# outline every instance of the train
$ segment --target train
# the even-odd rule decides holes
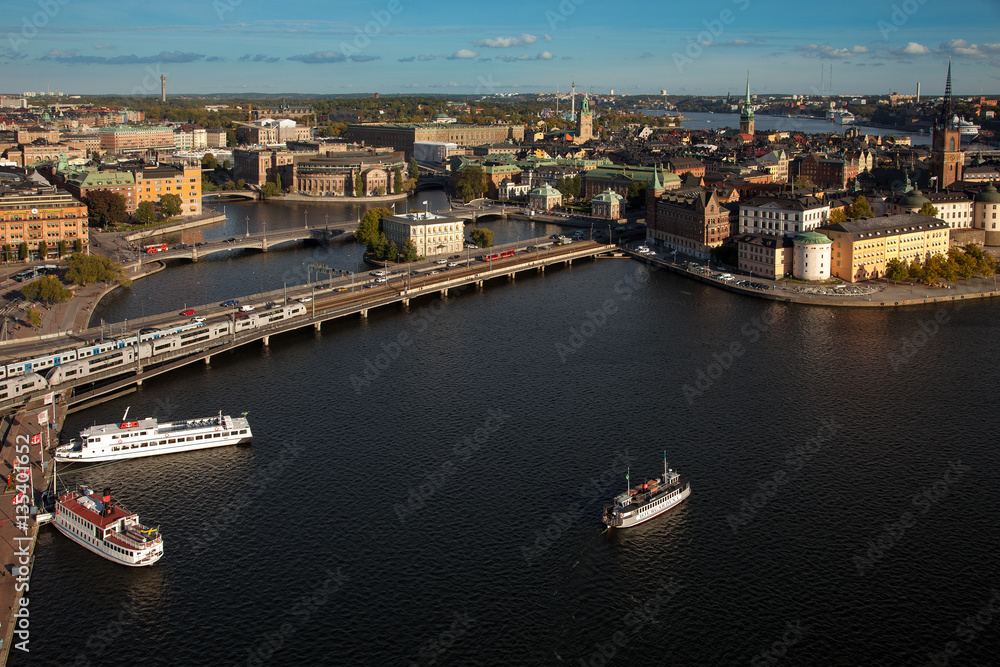
[[[255,314],[214,323],[192,322],[159,330],[144,330],[134,334],[92,343],[73,349],[60,351],[53,354],[0,366],[0,401],[28,394],[32,392],[101,373],[119,366],[125,367],[138,365],[165,353],[200,347],[239,332],[272,325],[278,322],[306,315],[307,309],[301,302],[262,310]]]

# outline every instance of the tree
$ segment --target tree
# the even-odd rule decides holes
[[[393,241],[389,242],[386,250],[383,259],[387,259],[390,261],[398,261],[400,255],[397,244]]]
[[[416,246],[411,239],[407,239],[403,246],[402,253],[403,254],[402,261],[407,262],[415,262],[418,258]]]
[[[175,194],[165,194],[160,197],[159,203],[161,214],[166,218],[174,217],[181,214],[182,210],[182,201],[180,196]]]
[[[364,182],[360,172],[356,174],[354,185],[355,196],[360,197],[365,196],[364,187]]]
[[[81,239],[75,239],[73,245],[73,252],[78,253],[82,252],[83,248],[83,244]]]
[[[794,180],[794,186],[799,189],[804,189],[813,187],[813,183],[810,178],[804,175],[798,175]]]
[[[21,288],[21,292],[25,299],[32,300],[41,300],[50,303],[59,303],[67,301],[73,297],[73,293],[63,285],[59,279],[54,276],[45,276],[28,284]]]
[[[3,258],[4,262],[13,260],[13,251],[12,246],[8,243],[3,243]]]
[[[493,244],[494,234],[493,230],[486,228],[474,228],[470,230],[470,235],[474,244],[475,244],[482,248],[492,247]]]
[[[213,170],[217,168],[219,163],[213,153],[206,153],[203,157],[201,163],[202,169],[208,169]]]
[[[843,208],[836,208],[831,212],[829,217],[827,221],[830,224],[845,222],[847,218]]]
[[[381,224],[382,217],[393,215],[391,211],[383,207],[377,207],[366,211],[363,215],[357,231],[355,233],[356,240],[367,247],[367,252],[378,255],[384,245],[380,242]]]
[[[400,167],[395,167],[393,171],[393,190],[394,194],[400,194],[402,191],[402,175]]]
[[[126,200],[123,194],[103,189],[89,191],[86,197],[86,202],[88,209],[89,221],[91,225],[100,226],[118,224],[126,221],[128,216]]]
[[[859,219],[863,217],[868,218],[874,217],[874,213],[867,199],[862,195],[858,195],[853,204],[849,207],[848,216],[853,219]]]
[[[279,188],[275,183],[268,181],[261,188],[261,194],[264,199],[278,197],[282,194]]]
[[[908,276],[908,272],[906,262],[897,258],[893,258],[887,263],[885,277],[894,281],[900,281],[906,279]]]
[[[66,240],[60,240],[57,247],[58,257],[61,258],[67,254],[68,244]]]
[[[283,191],[283,186],[281,177],[280,173],[276,174],[275,183],[276,186],[279,191],[279,192]]]
[[[627,200],[630,206],[634,208],[640,208],[644,205],[645,199],[645,192],[647,187],[645,183],[635,181],[630,184],[627,195]]]
[[[82,286],[99,281],[115,282],[124,287],[130,285],[131,281],[125,274],[123,267],[107,258],[75,252],[69,259],[66,275],[66,280]]]
[[[581,179],[579,175],[575,175],[558,179],[556,187],[565,197],[577,198],[580,195],[582,183]]]
[[[138,204],[135,216],[137,221],[141,224],[145,225],[154,221],[156,217],[156,208],[152,201],[143,201]]]
[[[237,138],[235,129],[226,129],[226,145],[229,147],[233,147],[237,145]]]
[[[31,327],[36,328],[40,327],[42,324],[42,319],[40,314],[35,306],[29,306],[25,311],[28,323]]]
[[[461,197],[467,202],[480,197],[486,192],[487,186],[485,173],[481,167],[477,166],[469,166],[461,170],[456,181],[456,190]]]
[[[231,162],[229,159],[225,159],[223,163],[223,168],[226,172],[227,171],[231,170]]]
[[[918,213],[932,217],[937,217],[938,213],[938,210],[930,201],[926,201],[921,207],[918,212]]]
[[[40,240],[37,246],[37,249],[39,261],[43,261],[47,259],[48,253],[48,245],[44,240]]]
[[[23,261],[27,260],[29,251],[27,242],[22,241],[19,245],[18,250],[18,258]]]
[[[415,158],[411,158],[409,164],[409,176],[411,179],[415,179],[419,178],[419,166]]]

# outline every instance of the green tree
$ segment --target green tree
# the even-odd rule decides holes
[[[403,262],[415,262],[418,258],[416,246],[411,239],[407,239],[403,246]]]
[[[638,181],[635,181],[630,184],[626,198],[629,205],[633,208],[642,208],[645,202],[646,184]]]
[[[28,259],[29,250],[27,242],[22,241],[19,245],[18,250],[18,258],[23,261]]]
[[[73,252],[78,253],[82,252],[83,248],[83,244],[81,239],[75,239],[73,243]]]
[[[38,256],[39,261],[46,261],[48,254],[48,245],[44,240],[40,240],[37,246],[37,250]]]
[[[213,170],[217,168],[219,164],[216,158],[213,153],[207,153],[202,157],[201,165],[203,169],[208,169]]]
[[[908,274],[906,262],[897,258],[893,258],[886,264],[886,278],[895,281],[905,280],[908,276]]]
[[[813,183],[810,178],[804,175],[798,175],[794,180],[794,184],[795,188],[801,189],[805,189],[813,187]]]
[[[384,259],[395,262],[399,260],[400,256],[397,244],[393,241],[388,243]]]
[[[223,168],[226,172],[231,170],[231,162],[229,159],[225,159],[223,163]]]
[[[420,171],[419,166],[415,158],[411,158],[409,162],[409,178],[414,179],[419,178],[419,173]]]
[[[836,208],[831,212],[827,222],[831,224],[846,222],[847,218],[843,208]]]
[[[115,282],[124,287],[130,285],[131,281],[126,275],[122,266],[105,257],[75,252],[68,260],[67,265],[66,280],[82,286],[99,281]]]
[[[853,219],[859,219],[863,217],[868,218],[874,217],[874,213],[867,199],[862,195],[858,195],[854,202],[848,209],[848,216]]]
[[[144,225],[149,224],[155,220],[156,216],[156,209],[154,203],[147,200],[139,203],[135,214],[136,219],[139,223]]]
[[[456,183],[456,190],[461,197],[467,202],[480,197],[486,192],[487,188],[485,173],[481,167],[477,166],[468,166],[460,171]]]
[[[57,248],[59,258],[61,258],[67,254],[68,244],[66,240],[59,240]]]
[[[387,251],[389,246],[388,240],[384,232],[379,232],[379,233],[374,246],[371,250],[376,259],[388,259],[388,255]]]
[[[279,192],[283,191],[283,186],[281,177],[280,173],[276,175],[275,180],[275,184]]]
[[[380,241],[381,225],[381,218],[392,215],[392,211],[383,207],[376,207],[365,212],[363,215],[357,231],[355,233],[356,240],[366,246],[368,252],[377,254],[382,249],[383,245]]]
[[[473,242],[475,244],[482,248],[490,247],[493,245],[494,235],[493,230],[486,228],[474,228],[470,230],[470,235]]]
[[[8,243],[3,243],[3,261],[11,261],[13,258],[13,250],[12,246]]]
[[[28,323],[31,327],[36,328],[40,327],[42,324],[42,318],[37,308],[33,305],[28,307],[25,311]]]
[[[281,194],[279,187],[275,183],[268,181],[261,188],[261,194],[264,199],[279,197]]]
[[[362,176],[360,172],[356,174],[354,185],[355,196],[360,197],[365,196],[364,189],[364,184]]]
[[[237,138],[235,129],[226,129],[226,146],[231,147],[237,146]]]
[[[393,190],[394,194],[400,194],[402,191],[402,175],[400,167],[396,167],[393,171]]]
[[[91,225],[100,226],[117,224],[125,222],[128,216],[126,199],[123,194],[103,189],[89,191],[85,199],[88,209],[89,221]]]
[[[175,194],[165,194],[160,197],[159,204],[161,214],[166,218],[168,218],[180,215],[182,211],[182,201],[180,196]]]
[[[25,299],[32,300],[40,300],[50,303],[59,303],[67,301],[73,297],[73,293],[63,285],[59,279],[54,276],[45,276],[28,284],[21,288],[21,292]]]
[[[938,213],[938,209],[929,201],[923,204],[919,210],[918,213],[932,217],[937,217]]]

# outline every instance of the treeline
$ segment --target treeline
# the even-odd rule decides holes
[[[950,248],[946,255],[938,254],[931,257],[923,264],[915,260],[909,263],[904,260],[893,259],[888,262],[886,268],[886,278],[896,281],[911,279],[932,283],[940,278],[950,282],[960,279],[967,279],[977,276],[987,277],[995,274],[997,269],[997,260],[973,243],[961,248]]]

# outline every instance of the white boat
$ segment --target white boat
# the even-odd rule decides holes
[[[637,525],[653,518],[675,507],[685,500],[691,494],[690,483],[680,478],[679,474],[667,467],[666,455],[664,451],[664,473],[662,477],[651,480],[630,488],[625,492],[616,497],[613,504],[606,506],[602,521],[610,528],[625,528]],[[627,473],[626,480],[628,480],[631,473]]]
[[[961,136],[974,137],[979,135],[981,127],[972,122],[954,115],[952,121],[954,125],[958,127]]]
[[[843,125],[854,124],[856,118],[854,114],[850,112],[845,110],[846,111],[837,112],[835,115],[837,122]]]
[[[53,524],[60,533],[89,550],[114,562],[131,567],[150,566],[163,556],[163,543],[158,528],[147,528],[140,523],[137,515],[130,512],[119,504],[112,502],[109,488],[100,497],[88,488],[82,487],[75,491],[67,492],[56,499]]]
[[[71,439],[69,443],[56,449],[54,457],[58,462],[104,462],[238,444],[252,439],[252,433],[245,415],[235,418],[220,413],[214,417],[174,422],[159,423],[157,419],[150,417],[137,421],[127,421],[128,409],[121,423],[92,426],[80,432],[79,439]]]

